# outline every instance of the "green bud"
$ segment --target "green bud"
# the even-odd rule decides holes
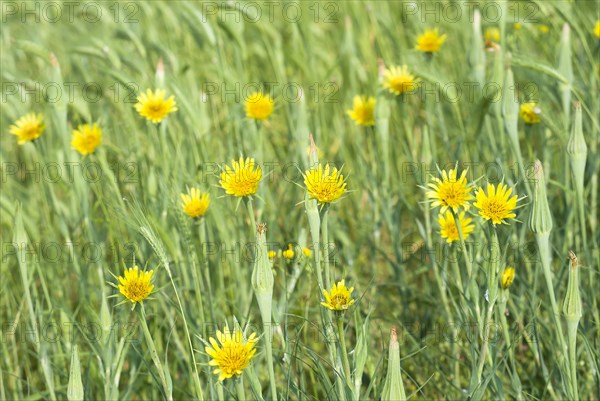
[[[266,241],[266,224],[262,223],[257,224],[257,253],[255,259],[254,267],[252,275],[252,285],[257,297],[268,294],[269,304],[271,301],[274,283],[274,278],[271,266],[268,257],[268,253]]]
[[[73,345],[71,356],[71,361],[68,386],[67,389],[67,399],[70,401],[83,401],[84,397],[84,390],[82,382],[80,364],[77,345]]]
[[[566,295],[563,304],[563,312],[567,320],[572,321],[579,321],[582,315],[582,303],[579,288],[578,265],[578,261],[576,256],[573,251],[569,251],[570,261],[570,266],[568,278],[568,286]]]
[[[390,335],[389,356],[387,373],[381,398],[382,401],[402,401],[406,400],[406,397],[401,375],[400,356],[399,345],[396,328],[392,328]]]
[[[572,172],[578,194],[578,196],[582,196],[583,192],[583,185],[587,154],[587,147],[583,133],[582,126],[582,115],[581,104],[577,103],[575,106],[575,118],[570,136],[567,145],[567,155],[568,153]]]
[[[529,226],[532,232],[537,234],[548,233],[552,230],[553,224],[550,210],[547,199],[544,174],[541,162],[537,159],[534,166],[534,180],[533,197],[529,222]]]

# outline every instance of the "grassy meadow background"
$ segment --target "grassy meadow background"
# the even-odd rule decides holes
[[[246,208],[219,188],[219,169],[241,155],[254,157],[264,170],[255,204],[257,222],[266,222],[269,248],[280,252],[274,260],[273,353],[278,399],[381,399],[387,371],[391,327],[398,328],[403,384],[410,399],[572,399],[556,329],[535,237],[529,228],[534,160],[542,161],[553,224],[550,239],[552,281],[559,306],[566,296],[570,249],[577,253],[583,314],[577,332],[576,367],[579,399],[600,400],[598,173],[600,41],[593,31],[599,14],[598,2],[543,1],[523,2],[278,1],[274,2],[77,2],[2,2],[1,56],[2,104],[0,131],[2,180],[0,198],[2,249],[0,297],[0,398],[6,400],[67,399],[68,382],[82,382],[85,399],[166,399],[136,314],[108,283],[134,263],[154,270],[155,294],[144,303],[148,326],[172,382],[172,399],[196,399],[191,338],[203,399],[238,398],[233,378],[219,390],[202,343],[234,318],[260,335],[264,329],[251,284],[255,237]],[[514,222],[498,227],[501,249],[500,268],[514,266],[517,272],[504,310],[497,309],[481,382],[473,386],[472,377],[480,356],[483,330],[453,271],[450,249],[438,233],[438,209],[432,210],[420,186],[457,163],[477,185],[504,180],[522,199]],[[324,327],[313,258],[303,256],[302,247],[314,249],[304,205],[303,172],[308,168],[309,133],[313,135],[323,160],[342,168],[350,192],[329,209],[329,247],[320,249],[331,262],[333,277],[354,287],[355,304],[345,314],[345,335],[352,372],[351,388],[339,392],[339,367],[329,359],[327,341],[337,342]],[[542,111],[539,125],[517,125],[522,162],[503,127],[506,67],[514,73],[517,103],[535,99]],[[143,120],[133,107],[139,92],[162,86],[175,97],[179,109],[158,126]],[[588,150],[583,195],[576,194],[567,151],[576,102],[581,103],[583,132]],[[477,302],[485,309],[488,226],[472,211],[475,228],[468,245],[476,272]],[[382,89],[378,74],[382,62],[386,67],[405,64],[421,81],[421,88],[411,95],[396,97]],[[244,383],[247,399],[271,399],[263,335]],[[69,146],[74,127],[94,121],[103,129],[103,142],[94,154],[83,158]],[[43,114],[47,129],[37,141],[18,146],[8,127],[30,111]],[[194,186],[211,193],[210,208],[201,224],[182,214],[179,194]],[[246,117],[242,101],[255,89],[272,92],[276,110],[262,125]],[[377,97],[376,127],[357,127],[347,114],[355,94]],[[429,57],[415,50],[416,37],[430,27],[448,36],[440,51]],[[492,49],[485,49],[483,34],[490,26],[500,29],[500,39]],[[292,244],[296,257],[291,262],[280,254]],[[474,10],[481,11],[481,27],[474,25]]]

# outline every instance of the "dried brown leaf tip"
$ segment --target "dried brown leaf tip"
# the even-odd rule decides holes
[[[571,267],[574,271],[578,266],[578,260],[576,254],[571,250],[569,250],[569,256],[571,263]]]
[[[265,223],[258,223],[257,226],[257,233],[260,234],[266,233],[267,229],[267,224]]]

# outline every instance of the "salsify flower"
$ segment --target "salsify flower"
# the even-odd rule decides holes
[[[548,25],[542,24],[543,25],[539,25],[538,28],[539,32],[544,33],[545,33],[549,32],[550,28]]]
[[[220,179],[220,184],[227,194],[239,197],[247,197],[253,195],[257,192],[258,186],[262,176],[262,171],[260,167],[255,165],[255,162],[253,158],[246,158],[240,157],[239,161],[232,160],[232,167],[225,166],[225,170],[221,172]]]
[[[269,250],[268,253],[268,258],[271,259],[271,260],[276,258],[277,256],[277,251],[273,250]]]
[[[237,375],[241,375],[244,369],[248,366],[250,361],[254,356],[256,352],[255,344],[258,340],[254,332],[245,340],[243,334],[239,328],[235,328],[232,333],[228,327],[225,327],[224,332],[217,331],[216,335],[218,342],[211,336],[209,340],[212,347],[206,345],[205,352],[212,358],[208,365],[216,367],[213,373],[219,375],[218,381],[222,381]]]
[[[409,93],[415,90],[420,80],[410,73],[406,64],[401,66],[393,66],[384,71],[383,80],[383,86],[393,94],[398,95],[405,93]]]
[[[290,260],[294,259],[295,254],[292,244],[288,244],[288,248],[287,249],[282,251],[282,256],[286,259]]]
[[[504,184],[500,183],[496,186],[489,184],[487,186],[487,193],[480,187],[476,194],[476,201],[474,205],[479,211],[479,215],[483,217],[486,221],[489,220],[495,225],[500,224],[505,224],[507,219],[512,219],[517,215],[513,212],[517,206],[517,195],[510,196],[513,190]]]
[[[467,211],[470,208],[469,201],[473,199],[470,193],[472,188],[468,184],[466,178],[467,170],[463,170],[461,176],[457,179],[457,169],[450,169],[449,172],[442,170],[442,179],[433,176],[433,182],[428,183],[428,187],[432,189],[426,193],[426,197],[433,199],[432,208],[441,206],[440,213],[445,213],[449,207],[456,213],[462,208]]]
[[[42,134],[45,128],[45,124],[43,122],[43,116],[40,114],[32,113],[28,113],[17,120],[10,128],[9,132],[17,137],[19,145],[35,140]]]
[[[419,51],[427,53],[434,53],[439,51],[442,45],[446,39],[446,34],[440,35],[437,28],[427,30],[421,35],[417,39],[417,43],[415,48]]]
[[[460,237],[453,213],[449,209],[443,214],[439,214],[438,222],[440,226],[440,235],[442,239],[446,239],[449,244],[460,239]],[[466,211],[462,211],[458,216],[459,223],[465,240],[467,239],[469,235],[474,229],[471,218],[465,216]]]
[[[352,120],[358,125],[363,126],[371,126],[375,125],[375,120],[374,111],[376,102],[374,97],[358,96],[353,97],[353,108],[347,111],[347,113]]]
[[[486,43],[491,42],[496,42],[496,43],[500,41],[500,30],[496,27],[489,27],[485,30],[484,35],[484,39]]]
[[[245,102],[245,106],[246,116],[253,119],[260,120],[265,120],[272,114],[274,105],[274,101],[270,95],[259,92],[254,92],[247,98]]]
[[[77,129],[73,131],[73,135],[71,143],[72,148],[79,152],[83,156],[93,153],[100,144],[102,139],[102,131],[97,124],[89,125],[88,123],[83,125],[79,125]]]
[[[158,89],[154,91],[147,89],[146,93],[142,93],[137,97],[138,103],[134,106],[140,115],[155,124],[159,123],[163,120],[170,114],[178,110],[173,96],[166,98],[166,91],[162,89]]]
[[[328,204],[337,200],[347,192],[345,179],[341,172],[334,167],[330,167],[327,163],[324,168],[319,162],[319,166],[306,171],[304,175],[304,183],[309,196],[311,199],[315,199],[321,204]]]
[[[325,302],[321,302],[321,305],[331,310],[336,311],[344,311],[348,309],[355,301],[352,299],[351,295],[354,289],[353,287],[350,288],[346,287],[344,279],[337,283],[338,284],[333,283],[332,287],[329,292],[324,289],[322,291],[325,298]]]
[[[210,197],[208,193],[202,193],[199,189],[195,188],[189,189],[187,194],[182,193],[180,194],[182,202],[181,206],[185,214],[193,218],[198,218],[204,216],[210,204]]]
[[[598,20],[595,25],[594,29],[594,33],[597,38],[600,38],[600,20]]]
[[[528,102],[521,105],[519,114],[522,120],[527,124],[536,124],[541,122],[540,115],[541,111],[535,102]]]
[[[306,247],[304,247],[303,246],[302,251],[304,255],[304,256],[308,258],[312,256],[312,250]]]
[[[141,271],[136,265],[128,269],[125,269],[124,276],[118,277],[119,285],[117,287],[122,295],[128,300],[132,302],[134,307],[136,304],[141,302],[148,298],[155,286],[151,282],[153,274],[153,270],[147,271]]]
[[[517,22],[513,24],[513,29],[517,31],[521,30],[522,28],[522,24],[518,22]]]
[[[515,275],[515,271],[514,267],[506,267],[503,272],[501,278],[501,284],[502,288],[506,290],[510,287],[514,280]]]

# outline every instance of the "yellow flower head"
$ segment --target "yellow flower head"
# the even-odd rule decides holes
[[[310,258],[312,256],[312,252],[309,248],[305,247],[304,248],[303,246],[302,251],[305,257]]]
[[[328,163],[324,167],[319,163],[318,167],[308,170],[304,175],[304,182],[307,191],[311,199],[315,199],[321,204],[326,204],[331,203],[337,200],[347,192],[346,183],[341,172],[334,167],[331,169]]]
[[[538,26],[538,30],[542,33],[546,33],[549,32],[550,28],[548,25],[543,24]]]
[[[518,22],[514,23],[513,26],[514,30],[518,31],[522,29],[522,24]]]
[[[541,113],[541,111],[535,102],[528,102],[520,105],[520,116],[526,124],[536,124],[542,122],[539,116]]]
[[[175,101],[174,96],[171,96],[165,99],[166,91],[162,89],[157,89],[154,93],[151,89],[147,89],[146,93],[142,93],[137,97],[138,103],[134,106],[140,115],[155,124],[159,123],[163,120],[170,114],[178,110]]]
[[[513,212],[517,205],[517,195],[510,197],[513,190],[504,184],[500,183],[496,186],[489,184],[487,186],[487,195],[482,188],[479,188],[476,195],[476,201],[474,205],[479,211],[479,215],[483,217],[486,220],[491,220],[494,225],[499,224],[504,224],[506,220],[517,216]]]
[[[420,80],[410,73],[406,64],[401,66],[393,66],[384,71],[383,87],[387,89],[392,93],[396,95],[400,95],[404,93],[408,93],[413,92],[416,88]]]
[[[359,96],[355,96],[353,100],[353,109],[347,111],[347,113],[352,120],[358,125],[363,126],[371,126],[375,125],[374,111],[376,102],[374,97]]]
[[[442,45],[446,39],[446,35],[439,35],[437,27],[436,29],[427,30],[421,35],[417,39],[416,49],[422,52],[429,53],[434,53],[439,51]]]
[[[514,280],[515,275],[515,271],[514,267],[506,267],[503,272],[501,278],[501,285],[503,289],[507,289],[510,287]]]
[[[433,182],[427,183],[431,190],[426,193],[426,197],[433,199],[432,208],[441,206],[440,213],[445,213],[448,208],[451,208],[456,214],[462,206],[466,211],[470,207],[469,202],[472,198],[470,192],[472,188],[468,186],[466,176],[468,170],[463,170],[461,176],[457,179],[457,169],[450,169],[448,173],[442,169],[442,179],[433,176]]]
[[[274,102],[270,95],[258,92],[254,92],[246,99],[245,104],[246,116],[253,119],[260,120],[265,120],[273,113]]]
[[[328,292],[323,289],[322,291],[325,298],[325,302],[321,302],[321,305],[331,310],[336,311],[344,311],[348,309],[355,301],[350,297],[354,289],[353,287],[349,288],[346,287],[344,280],[342,280],[336,284],[334,283],[330,291]]]
[[[485,30],[484,34],[484,38],[486,47],[490,47],[494,43],[498,43],[500,40],[500,30],[496,27],[490,27]]]
[[[225,170],[221,172],[220,180],[220,184],[227,194],[239,197],[245,197],[253,195],[257,192],[258,186],[262,176],[262,171],[260,167],[256,166],[253,158],[246,158],[240,157],[239,161],[232,160],[232,167],[225,166]]]
[[[290,260],[294,259],[295,254],[292,244],[288,244],[288,248],[286,250],[282,251],[282,256],[287,259]]]
[[[144,301],[152,292],[154,286],[151,282],[153,271],[140,271],[136,265],[131,268],[124,270],[124,277],[122,276],[118,277],[119,284],[118,287],[122,295],[134,304]]]
[[[10,128],[10,133],[18,137],[18,144],[23,144],[30,141],[33,141],[41,135],[45,128],[42,115],[33,113],[28,113],[17,120]]]
[[[182,202],[181,206],[185,214],[187,214],[189,217],[196,218],[204,216],[209,206],[210,202],[210,197],[208,193],[202,193],[199,189],[195,188],[191,188],[187,194],[182,193],[180,194]]]
[[[594,29],[594,33],[597,38],[600,38],[600,20],[598,20],[595,25]]]
[[[228,327],[225,327],[224,332],[218,331],[216,334],[218,342],[211,336],[209,340],[212,347],[206,345],[205,352],[212,358],[208,364],[217,368],[213,372],[219,376],[218,380],[222,381],[237,375],[241,375],[244,369],[248,366],[250,361],[254,356],[256,352],[255,344],[258,340],[253,332],[247,340],[243,339],[243,334],[241,330],[236,328],[232,333]]]
[[[440,214],[439,217],[438,222],[440,226],[440,235],[442,239],[446,239],[449,244],[460,239],[459,233],[457,227],[454,217],[451,211],[447,210],[444,214]],[[465,217],[465,211],[462,211],[458,217],[459,222],[461,226],[462,231],[465,241],[473,230],[475,225],[471,224],[472,220],[471,218]]]
[[[71,143],[72,148],[79,152],[83,156],[93,153],[98,146],[100,145],[102,137],[102,130],[95,124],[92,125],[86,124],[78,126],[77,130],[73,130],[73,135]]]
[[[273,259],[277,257],[277,251],[273,250],[269,250],[268,253],[268,258],[272,260]]]

